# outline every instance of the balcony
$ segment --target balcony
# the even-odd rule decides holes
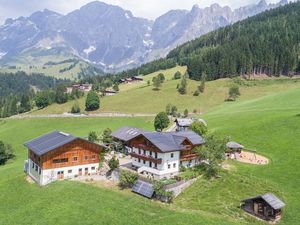
[[[197,153],[192,153],[194,154],[182,155],[180,157],[180,161],[187,161],[195,159],[199,156],[198,155]]]
[[[150,146],[143,144],[137,144],[133,146],[133,147],[148,151],[157,152],[157,150],[154,146]]]
[[[162,163],[162,159],[160,158],[154,158],[151,156],[144,155],[135,153],[130,153],[129,155],[135,158],[141,159],[142,160],[149,161],[153,163],[160,164]]]

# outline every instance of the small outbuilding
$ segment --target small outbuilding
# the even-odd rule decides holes
[[[227,152],[232,152],[230,153],[235,152],[241,153],[241,152],[244,148],[244,146],[236,142],[231,141],[227,143],[226,146],[228,148]]]
[[[267,194],[257,196],[257,197],[250,198],[248,199],[242,200],[241,208],[246,211],[246,212],[259,218],[264,220],[271,221],[276,221],[280,219],[282,215],[282,210],[285,206],[285,203],[281,201],[278,197],[271,193],[267,193]]]

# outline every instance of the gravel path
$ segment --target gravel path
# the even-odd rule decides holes
[[[78,118],[76,117],[82,118],[86,118],[105,117],[154,117],[155,115],[156,114],[151,114],[133,113],[132,114],[126,113],[106,113],[88,114],[77,114],[65,113],[63,114],[53,114],[35,115],[26,114],[20,115],[16,115],[9,118],[13,119],[17,119],[32,118]]]

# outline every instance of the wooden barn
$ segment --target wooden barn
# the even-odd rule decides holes
[[[276,221],[280,219],[282,214],[282,210],[285,205],[280,199],[273,194],[272,193],[268,193],[266,194],[257,196],[252,198],[246,199],[242,201],[241,208],[246,211],[246,212],[259,218],[264,220],[271,221]]]
[[[35,181],[40,185],[46,185],[56,180],[70,179],[76,176],[82,176],[97,173],[99,166],[100,157],[98,156],[104,147],[75,136],[65,133],[57,131],[53,131],[53,132],[43,135],[24,144],[28,149],[28,160],[26,160],[24,168],[26,173]]]

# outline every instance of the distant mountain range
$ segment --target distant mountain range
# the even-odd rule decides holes
[[[222,7],[216,3],[203,9],[196,5],[190,11],[184,10],[172,10],[153,21],[142,18],[134,17],[132,13],[119,7],[96,1],[88,4],[66,15],[47,10],[35,12],[31,16],[14,19],[7,19],[0,29],[0,65],[13,65],[17,63],[23,63],[32,64],[40,62],[39,58],[52,61],[58,58],[79,58],[94,64],[106,71],[113,72],[135,67],[146,62],[165,56],[171,50],[181,44],[194,39],[209,32],[270,9],[286,4],[288,0],[283,0],[276,4],[268,4],[263,0],[256,4],[250,5],[233,10],[229,6]]]

